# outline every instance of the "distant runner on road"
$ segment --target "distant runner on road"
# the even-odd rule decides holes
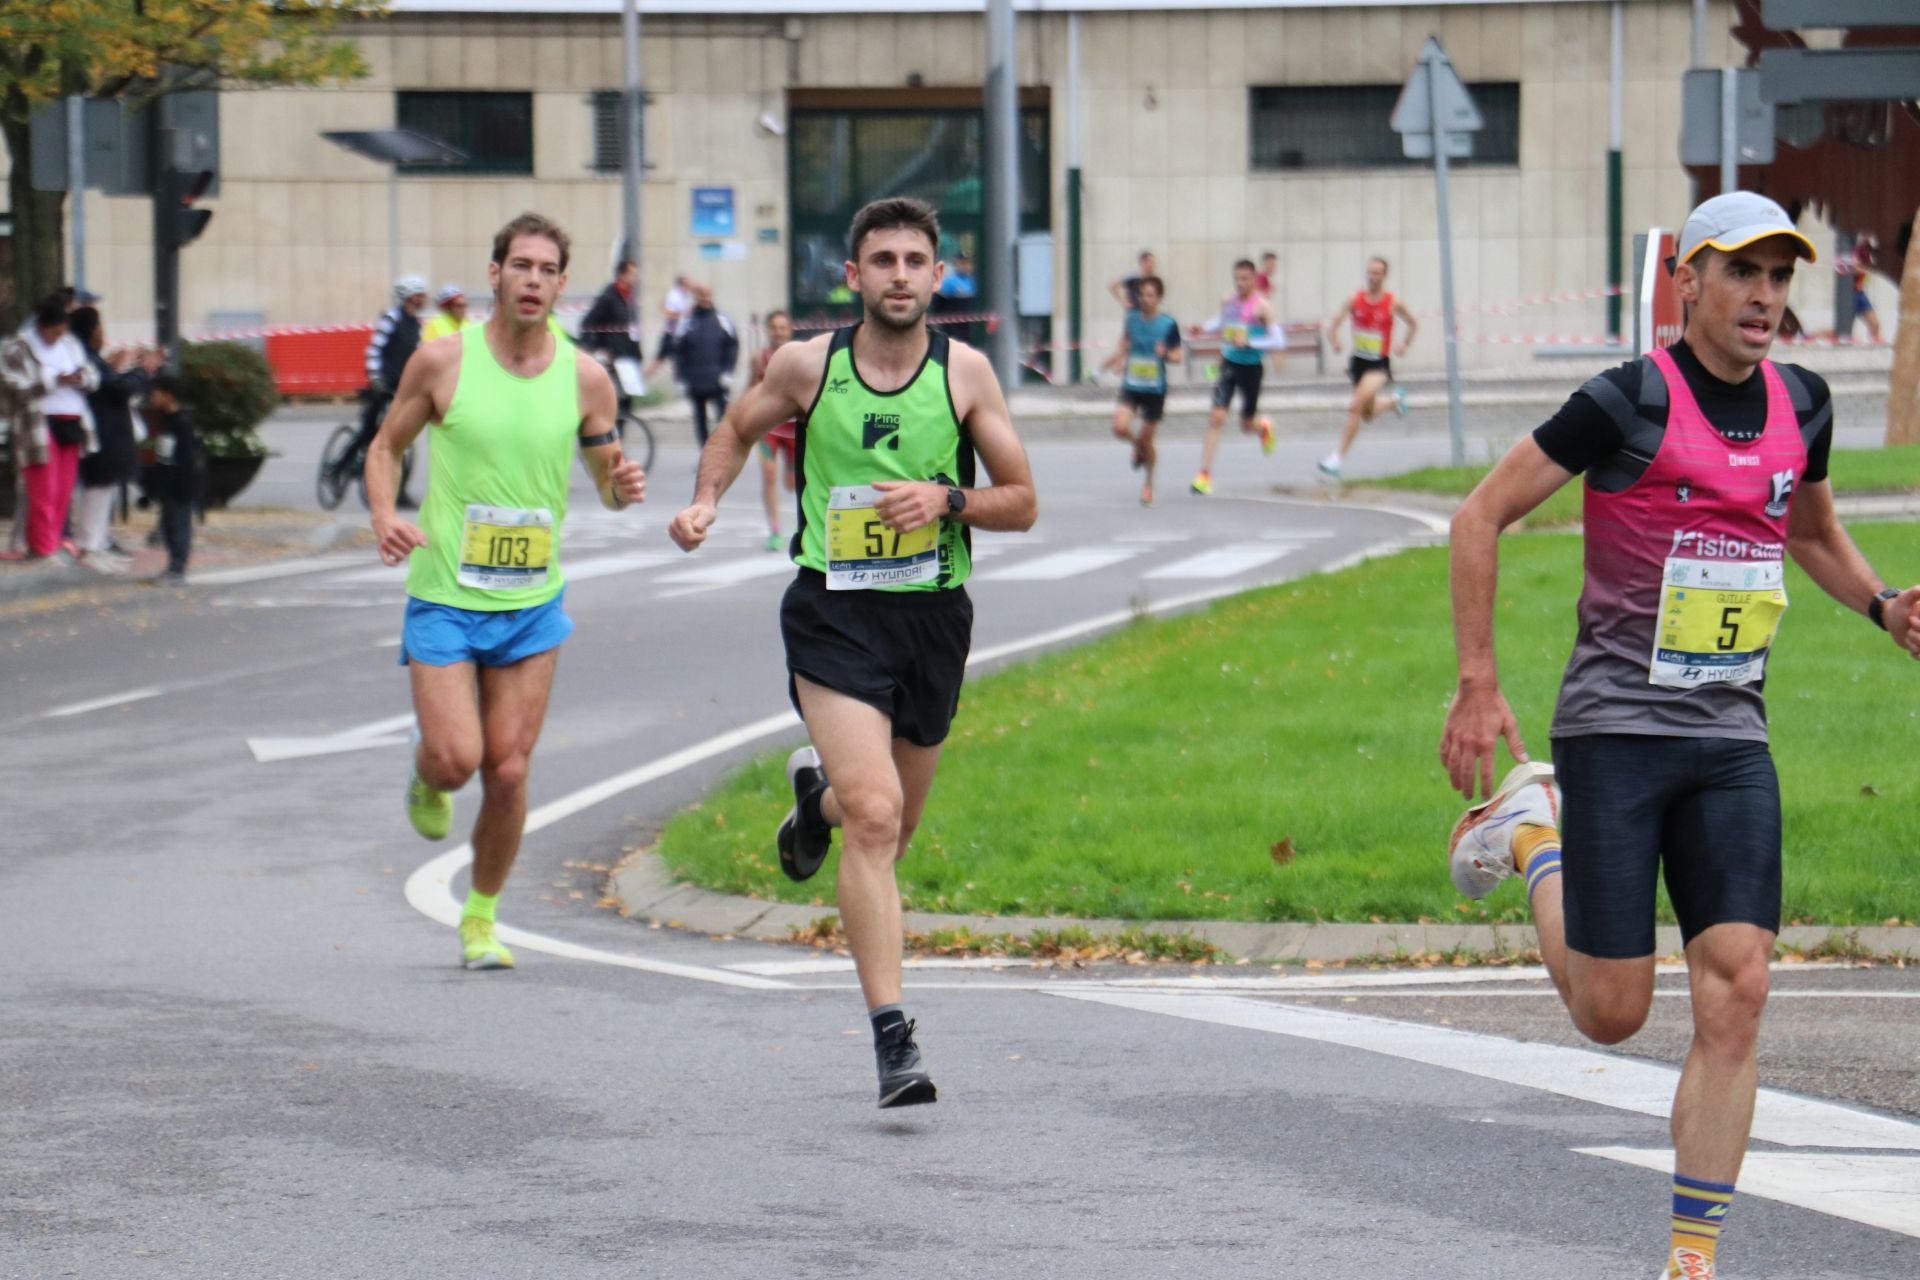
[[[554,222],[531,212],[509,222],[494,238],[489,273],[496,308],[488,321],[422,347],[408,363],[366,464],[367,495],[380,556],[388,565],[408,564],[407,603],[399,661],[409,669],[419,737],[405,799],[410,822],[428,840],[446,838],[453,815],[452,794],[480,771],[484,793],[472,834],[472,885],[461,918],[462,962],[467,969],[512,968],[514,957],[495,937],[496,904],[516,857],[526,820],[529,760],[543,724],[560,648],[574,627],[564,610],[560,547],[573,456],[581,453],[605,507],[617,511],[643,500],[646,479],[638,463],[621,459],[614,425],[615,395],[607,373],[590,355],[552,334],[550,309],[565,287],[570,239]],[[432,428],[429,483],[418,526],[395,514],[400,459],[423,430]]]
[[[882,1108],[936,1101],[902,1002],[902,921],[895,869],[919,823],[959,698],[971,640],[973,606],[964,587],[971,570],[971,529],[1024,531],[1038,513],[1030,469],[991,366],[982,354],[926,327],[927,310],[941,279],[939,225],[931,207],[914,199],[885,199],[862,208],[853,220],[844,280],[862,297],[863,322],[774,352],[764,378],[722,419],[703,453],[693,503],[673,518],[669,534],[684,551],[700,547],[717,517],[717,505],[761,437],[783,421],[797,419],[801,524],[793,556],[800,569],[780,608],[791,696],[813,740],[787,760],[795,807],[774,837],[782,868],[793,880],[807,880],[826,859],[834,827],[843,832],[837,901],[871,1019]],[[974,485],[976,451],[992,484]]]
[[[1193,332],[1219,332],[1222,343],[1220,373],[1213,392],[1211,412],[1204,437],[1200,470],[1190,485],[1194,495],[1211,495],[1213,488],[1211,473],[1229,407],[1236,395],[1241,399],[1241,430],[1259,437],[1263,453],[1271,454],[1276,446],[1271,421],[1257,415],[1269,331],[1275,326],[1272,302],[1257,292],[1257,276],[1253,262],[1243,259],[1235,263],[1233,271],[1235,293],[1224,301],[1219,317]]]
[[[1345,456],[1350,450],[1362,425],[1389,408],[1403,416],[1407,410],[1405,392],[1393,379],[1391,356],[1407,352],[1418,326],[1415,317],[1395,295],[1385,290],[1388,262],[1378,255],[1368,261],[1365,288],[1356,292],[1326,324],[1328,344],[1337,355],[1340,351],[1339,327],[1343,322],[1351,325],[1353,352],[1346,369],[1354,389],[1338,446],[1317,467],[1331,480],[1339,481]],[[1405,326],[1398,348],[1392,343],[1396,318]]]
[[[1767,661],[1785,610],[1784,563],[1789,555],[1821,588],[1920,658],[1920,588],[1887,588],[1836,519],[1828,472],[1833,403],[1816,374],[1769,361],[1798,259],[1816,255],[1778,204],[1741,191],[1708,200],[1691,213],[1679,236],[1675,286],[1690,309],[1682,341],[1593,378],[1546,424],[1517,444],[1469,497],[1452,523],[1452,595],[1460,677],[1439,750],[1452,785],[1468,799],[1487,793],[1456,825],[1449,849],[1453,882],[1467,897],[1482,898],[1508,874],[1524,877],[1545,963],[1577,1028],[1599,1044],[1621,1043],[1644,1025],[1654,996],[1656,884],[1663,872],[1683,939],[1692,992],[1693,1037],[1671,1112],[1675,1162],[1666,1280],[1713,1280],[1717,1246],[1747,1147],[1756,1096],[1756,1047],[1781,909],[1782,818],[1762,693]],[[1555,765],[1529,761],[1495,666],[1494,631],[1498,536],[1576,475],[1585,474],[1586,584],[1551,732]],[[1494,788],[1495,748],[1502,739],[1518,765]]]
[[[1167,364],[1183,360],[1178,322],[1159,311],[1165,285],[1158,276],[1147,276],[1138,282],[1139,307],[1126,313],[1120,340],[1105,367],[1110,371],[1125,371],[1113,421],[1114,435],[1132,445],[1132,466],[1145,472],[1139,501],[1149,507],[1154,501],[1154,478],[1157,456],[1154,436],[1163,417],[1167,390]],[[1137,436],[1132,428],[1136,416],[1141,424]]]

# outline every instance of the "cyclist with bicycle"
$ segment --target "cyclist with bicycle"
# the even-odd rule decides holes
[[[365,355],[368,385],[362,394],[363,410],[359,431],[352,444],[334,463],[332,478],[336,488],[343,488],[354,464],[361,460],[378,433],[382,419],[407,363],[421,343],[422,327],[420,317],[428,307],[428,285],[422,277],[405,275],[396,281],[393,293],[395,304],[379,317]],[[401,509],[414,509],[417,505],[402,486],[396,502]]]
[[[603,288],[582,320],[577,344],[613,372],[617,360],[632,359],[637,367],[642,358],[642,349],[635,335],[635,303],[637,299],[638,267],[634,261],[621,262],[614,279]],[[630,412],[632,398],[617,374],[614,381],[622,416]]]

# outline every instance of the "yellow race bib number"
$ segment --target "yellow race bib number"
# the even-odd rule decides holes
[[[844,486],[831,489],[826,523],[827,585],[829,590],[859,590],[934,582],[939,572],[937,545],[938,522],[905,533],[888,527],[874,511],[881,493],[869,486]]]
[[[1750,563],[1672,558],[1666,563],[1649,680],[1658,687],[1689,688],[1712,684],[1750,684],[1762,678],[1766,657],[1788,604],[1781,561]]]
[[[1129,385],[1141,387],[1151,387],[1158,386],[1161,380],[1161,364],[1158,358],[1144,357],[1133,357],[1128,360],[1126,367],[1126,381]]]
[[[1358,356],[1368,359],[1380,359],[1384,352],[1383,336],[1380,332],[1356,328],[1353,333],[1354,352]]]
[[[1250,327],[1244,323],[1234,322],[1223,325],[1222,331],[1223,342],[1227,345],[1243,348],[1249,347],[1250,341]]]
[[[457,580],[461,585],[482,590],[501,591],[543,586],[547,581],[553,554],[553,516],[547,509],[518,509],[469,504],[463,526]]]

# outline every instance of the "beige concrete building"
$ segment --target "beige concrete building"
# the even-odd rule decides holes
[[[1052,278],[1027,326],[1041,342],[1068,338],[1066,168],[1077,152],[1084,172],[1083,306],[1088,341],[1110,342],[1119,316],[1105,289],[1143,247],[1157,250],[1175,316],[1201,320],[1227,289],[1230,263],[1270,247],[1280,256],[1275,305],[1288,320],[1323,319],[1358,283],[1369,254],[1391,260],[1394,287],[1417,313],[1439,308],[1439,252],[1432,168],[1402,160],[1384,119],[1424,40],[1438,35],[1489,119],[1475,161],[1454,170],[1452,211],[1464,357],[1470,366],[1527,361],[1527,348],[1487,341],[1510,335],[1599,335],[1606,309],[1599,297],[1516,307],[1533,295],[1591,293],[1607,284],[1610,3],[1575,0],[1419,4],[1039,2],[1021,1],[1019,74],[1028,126],[1024,228],[1052,234]],[[401,270],[483,289],[487,243],[498,225],[528,207],[556,216],[576,237],[571,293],[586,298],[604,282],[621,221],[614,91],[621,85],[620,0],[394,0],[391,19],[354,29],[372,75],[347,87],[226,93],[221,101],[222,186],[209,232],[184,255],[183,319],[189,333],[236,314],[276,325],[363,321],[383,307],[390,288],[385,171],[322,140],[323,130],[431,126],[471,150],[466,170],[400,178]],[[961,248],[979,244],[978,117],[985,45],[982,3],[832,3],[825,0],[643,0],[647,172],[642,217],[647,314],[676,273],[710,278],[722,306],[741,320],[777,306],[823,309],[847,210],[893,188],[941,198]],[[1676,159],[1681,73],[1689,62],[1690,0],[1623,0],[1625,221],[1628,231],[1684,216],[1690,189]],[[105,293],[117,332],[151,324],[149,218],[144,200],[88,198],[90,283]],[[695,188],[729,190],[734,224],[723,233],[694,226]],[[1734,58],[1729,2],[1709,4],[1707,64]],[[1831,278],[1804,282],[1798,302],[1811,324],[1831,311]],[[1442,358],[1438,324],[1428,322],[1407,364],[1435,366]],[[1071,27],[1078,27],[1078,77],[1070,64]]]

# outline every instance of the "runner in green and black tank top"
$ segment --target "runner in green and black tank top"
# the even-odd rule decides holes
[[[813,744],[794,751],[786,767],[796,803],[773,839],[783,871],[796,881],[812,877],[828,856],[835,826],[843,829],[838,900],[874,1032],[880,1107],[932,1103],[937,1096],[901,1004],[901,939],[896,867],[918,823],[959,698],[970,646],[973,606],[965,586],[971,570],[971,527],[1017,532],[1031,527],[1036,511],[1030,471],[990,364],[973,348],[929,330],[924,319],[942,274],[940,228],[929,205],[895,198],[870,204],[854,218],[844,279],[862,301],[863,323],[776,351],[765,373],[715,429],[703,453],[693,500],[670,524],[670,535],[684,551],[700,547],[718,516],[718,503],[760,438],[789,418],[796,419],[800,528],[791,547],[799,571],[780,607],[790,692]],[[975,451],[992,483],[974,487]]]
[[[834,332],[817,397],[798,423],[796,453],[800,523],[794,557],[796,564],[828,576],[830,589],[847,589],[835,580],[836,575],[896,573],[900,581],[873,580],[872,589],[891,591],[949,590],[964,585],[971,571],[971,534],[966,524],[947,520],[926,528],[924,550],[914,558],[912,535],[882,534],[866,519],[847,515],[866,506],[834,506],[834,491],[886,481],[929,481],[943,486],[972,487],[975,469],[972,442],[956,417],[948,383],[950,341],[945,334],[930,330],[926,357],[911,382],[894,393],[875,392],[861,377],[851,357],[856,326]],[[857,556],[836,555],[830,572],[830,552],[857,551]],[[850,542],[856,522],[859,545]]]

